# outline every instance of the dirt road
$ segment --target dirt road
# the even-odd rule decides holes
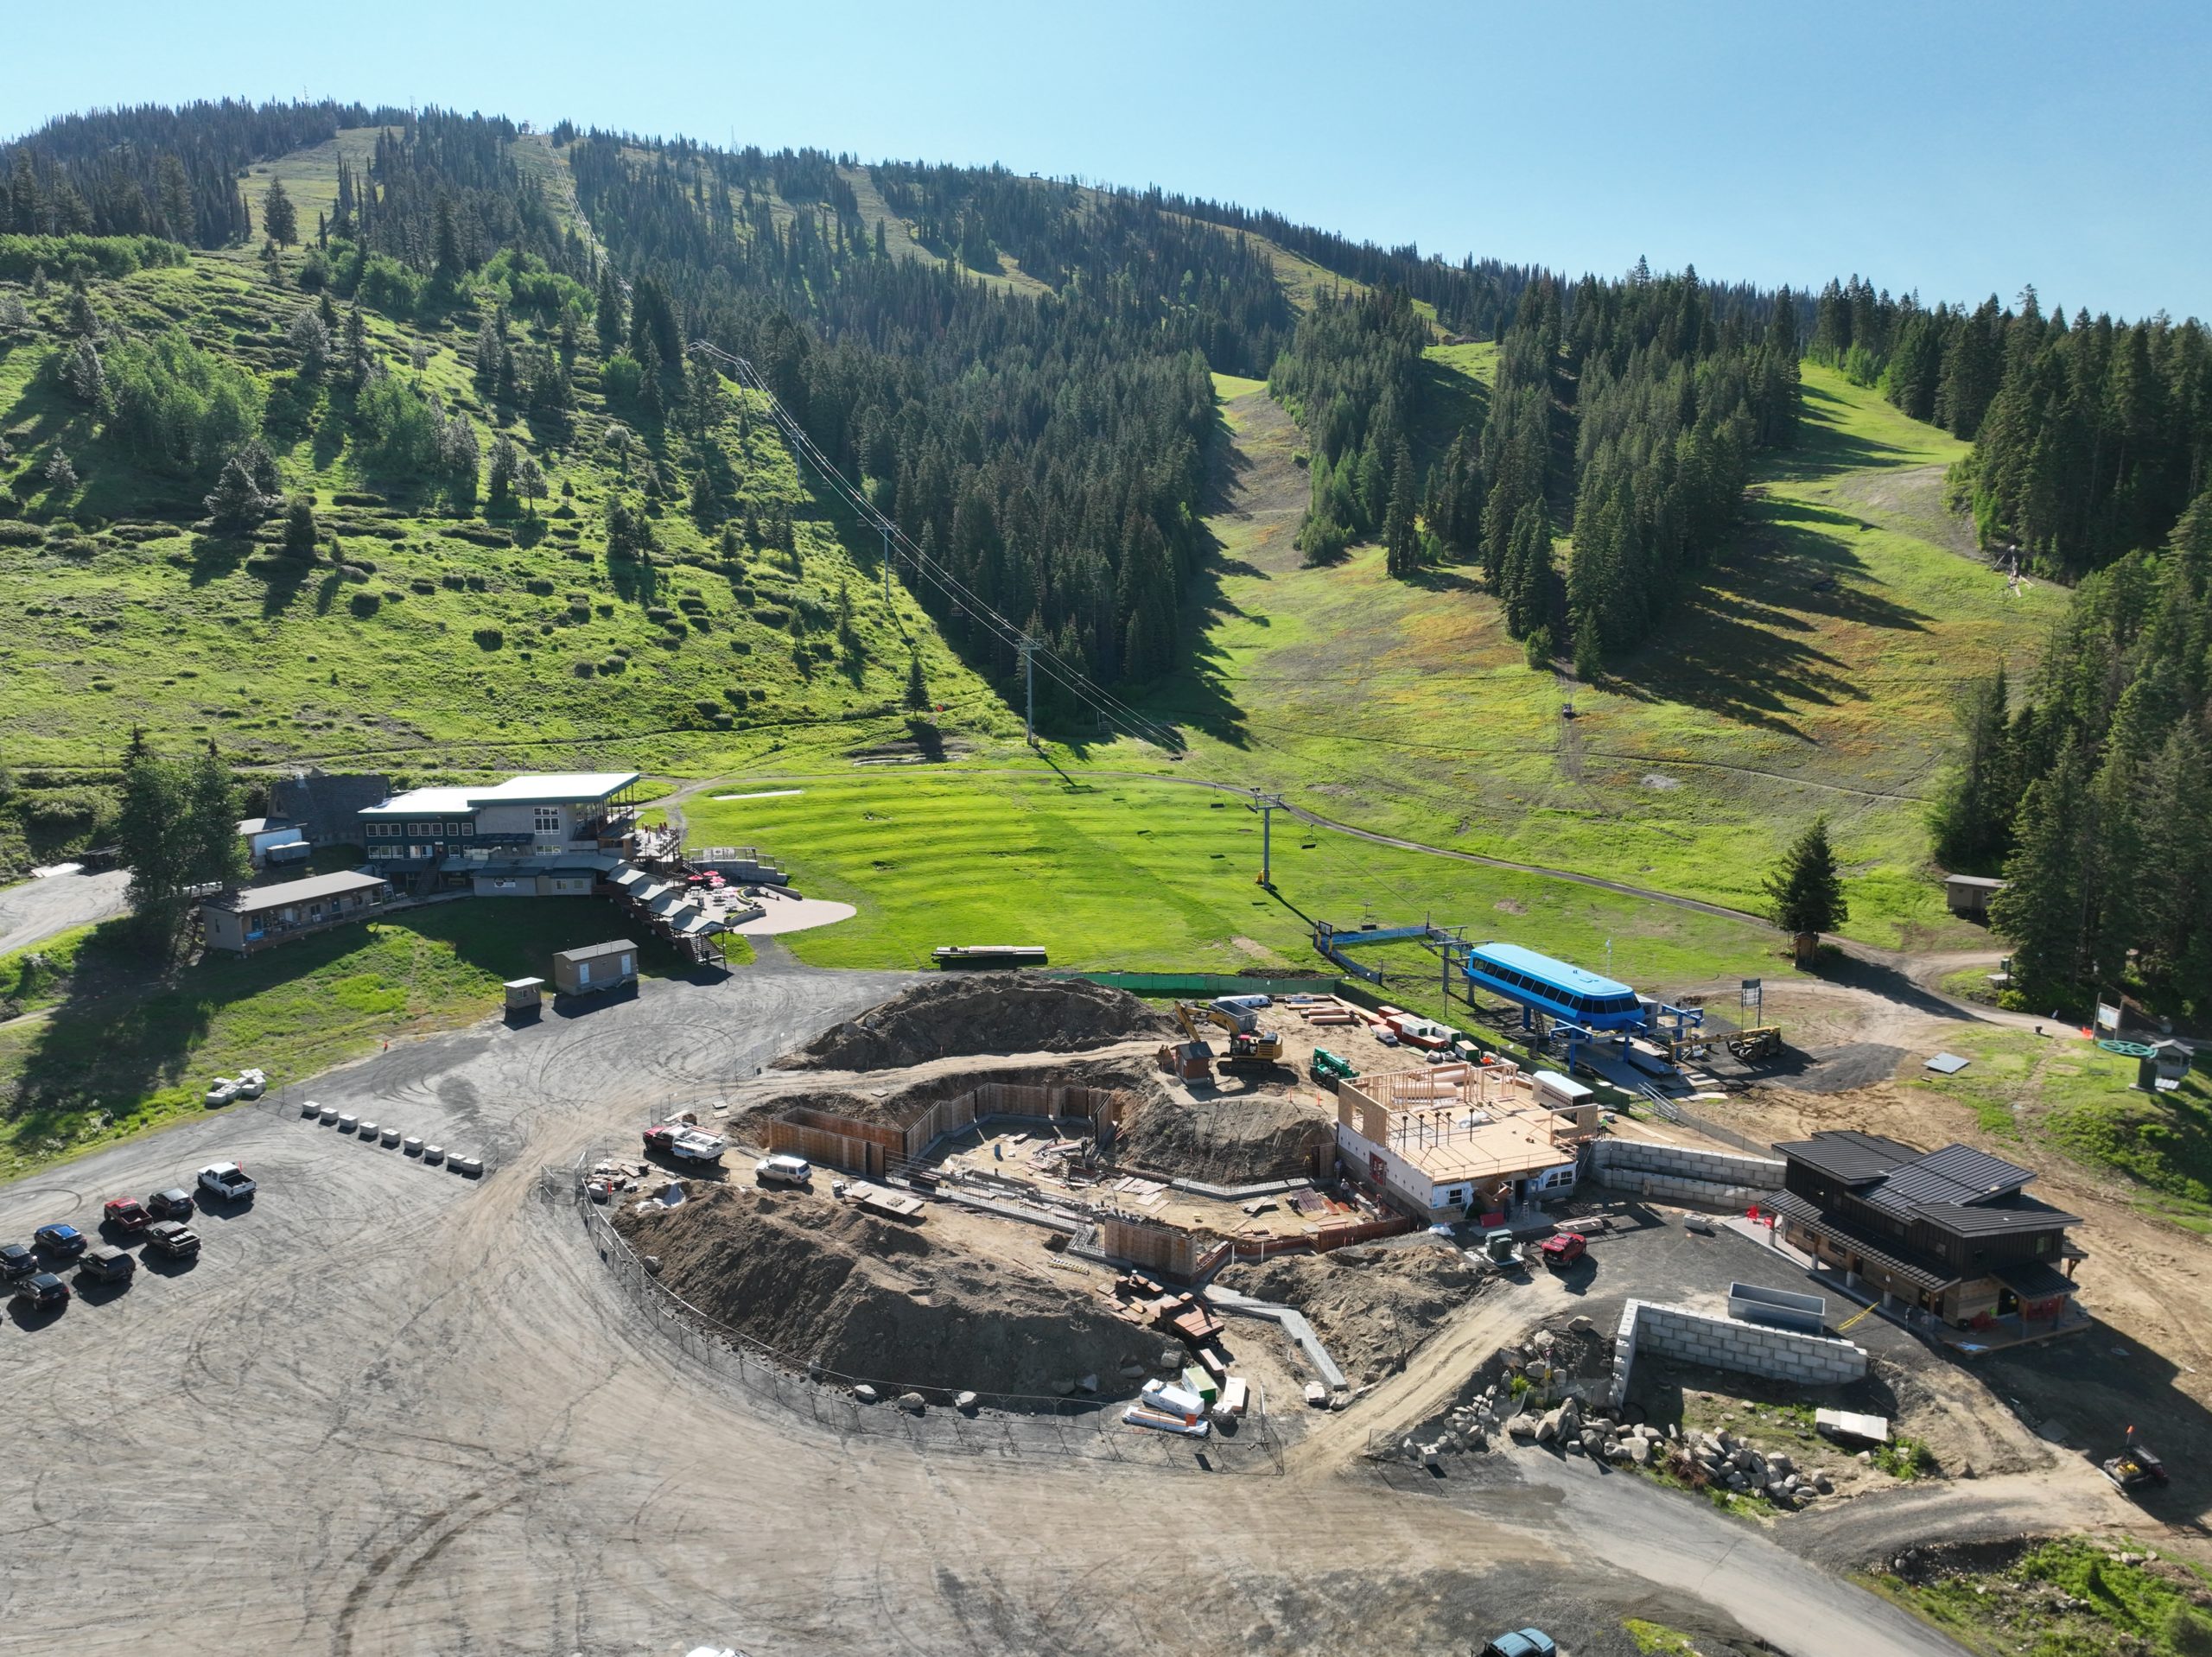
[[[128,873],[120,870],[100,873],[54,874],[0,890],[0,955],[27,948],[60,931],[106,920],[125,912]]]
[[[0,1654],[135,1652],[156,1616],[172,1649],[229,1653],[676,1653],[704,1641],[769,1653],[1465,1649],[1500,1619],[1555,1623],[1580,1657],[1628,1653],[1621,1616],[1657,1616],[1730,1650],[1739,1619],[1798,1657],[1913,1657],[1948,1647],[1901,1615],[1700,1504],[1643,1491],[1623,1527],[1611,1490],[1562,1500],[1544,1476],[1416,1500],[1351,1457],[1357,1413],[1326,1424],[1280,1478],[1144,1463],[925,1452],[894,1438],[839,1438],[700,1368],[615,1283],[548,1172],[631,1132],[668,1096],[710,1097],[804,1033],[881,998],[894,979],[775,966],[737,974],[722,985],[650,984],[638,999],[515,1032],[492,1025],[408,1045],[314,1082],[303,1091],[494,1159],[476,1184],[300,1119],[294,1095],[110,1150],[0,1190],[0,1235],[63,1217],[89,1226],[101,1197],[176,1183],[215,1156],[237,1156],[264,1186],[252,1209],[202,1218],[206,1256],[188,1271],[149,1269],[121,1296],[79,1299],[50,1323],[0,1326],[17,1409],[0,1514],[11,1558],[0,1601]],[[1451,1386],[1495,1331],[1466,1330],[1402,1380],[1407,1394]]]

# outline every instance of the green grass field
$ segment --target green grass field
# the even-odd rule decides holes
[[[857,905],[855,919],[788,939],[800,958],[821,966],[927,966],[931,949],[950,943],[1043,943],[1058,967],[1211,971],[1322,967],[1310,943],[1311,919],[1356,926],[1370,914],[1382,924],[1433,916],[1599,964],[1610,938],[1616,971],[1635,981],[1673,985],[1759,971],[1777,943],[1764,929],[1616,897],[1583,886],[1380,848],[1276,820],[1273,839],[1274,896],[1257,886],[1261,833],[1255,815],[1211,790],[1076,772],[1071,781],[1033,762],[1026,771],[966,767],[747,776],[742,788],[797,788],[795,796],[719,803],[697,796],[685,808],[694,841],[772,846],[804,892]]]
[[[0,1124],[0,1178],[198,1111],[207,1078],[256,1065],[279,1088],[392,1040],[473,1022],[498,1013],[503,981],[544,971],[550,954],[606,936],[607,908],[595,901],[544,899],[463,902],[426,907],[373,923],[341,927],[246,957],[216,955],[165,976],[150,975],[118,928],[81,929],[0,961],[0,1095],[13,1101]],[[642,955],[641,969],[655,976],[685,968],[673,952],[653,945]]]
[[[1807,366],[1807,441],[1764,466],[1738,539],[1704,587],[1686,591],[1668,628],[1596,686],[1573,689],[1575,719],[1562,718],[1562,686],[1528,667],[1472,568],[1444,568],[1412,582],[1387,579],[1373,547],[1326,568],[1306,568],[1274,517],[1226,511],[1214,520],[1226,568],[1198,613],[1193,668],[1149,704],[1188,722],[1192,772],[1286,790],[1323,813],[1457,848],[1618,878],[1753,910],[1771,859],[1816,811],[1827,813],[1847,867],[1854,935],[1879,943],[1963,944],[1984,939],[1947,917],[1926,856],[1925,802],[1951,747],[1956,685],[2004,657],[2018,673],[2031,665],[2065,594],[2040,586],[2013,598],[1986,567],[1926,537],[1942,529],[1940,469],[1965,448],[1819,367]],[[1302,506],[1296,435],[1261,395],[1224,389],[1225,419],[1246,463],[1240,505],[1270,486]],[[1458,374],[1478,399],[1492,348],[1464,345],[1431,350],[1432,371]],[[1145,751],[1128,745],[1085,756],[1098,764],[1139,764]]]
[[[2036,1543],[2001,1571],[1950,1572],[1925,1584],[1910,1583],[1885,1571],[1861,1578],[1877,1591],[1904,1606],[1974,1653],[1990,1657],[2024,1653],[2033,1657],[2107,1657],[2121,1651],[2144,1657],[2194,1657],[2212,1648],[2212,1616],[2204,1609],[2209,1577],[2202,1569],[2172,1559],[2145,1559],[2151,1550],[2128,1539],[2101,1535],[2062,1537]]]
[[[2182,1078],[2180,1088],[2153,1096],[2134,1089],[2139,1062],[2101,1050],[2060,1023],[2045,1038],[2012,1028],[1963,1027],[1945,1038],[1949,1048],[1974,1063],[1951,1077],[1924,1075],[1909,1084],[1969,1108],[1984,1132],[2031,1146],[2054,1142],[2081,1164],[2132,1182],[2139,1206],[2193,1229],[2212,1233],[2212,1078],[2200,1069]]]

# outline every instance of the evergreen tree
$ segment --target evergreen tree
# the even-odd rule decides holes
[[[1990,923],[2014,945],[2012,980],[2037,1003],[2048,997],[2070,1000],[2083,981],[2086,854],[2091,849],[2089,758],[2082,743],[2069,737],[2051,771],[2031,783],[2024,796],[2015,829],[2017,847],[2004,867],[2005,885],[1990,899]]]
[[[493,510],[502,510],[512,505],[518,467],[518,450],[507,434],[500,433],[494,437],[488,475],[489,504]]]
[[[1955,766],[1943,782],[1929,816],[1936,857],[1948,869],[1956,872],[1986,872],[1997,867],[2010,848],[2012,817],[2018,807],[2005,674],[2001,663],[1990,677],[1971,682],[1957,711],[1965,744]]]
[[[905,695],[905,704],[909,709],[922,710],[930,708],[930,701],[918,653],[911,653]],[[877,230],[880,235],[880,220]]]
[[[57,446],[51,453],[43,469],[43,475],[49,488],[62,494],[73,492],[79,486],[79,478],[73,462],[67,451]]]
[[[1548,625],[1551,613],[1554,573],[1552,559],[1552,531],[1543,503],[1539,498],[1523,505],[1514,524],[1500,584],[1509,634],[1524,639]]]
[[[312,559],[320,538],[320,531],[315,516],[311,497],[301,495],[294,498],[288,507],[283,533],[283,547],[288,555],[296,558]]]
[[[298,239],[296,209],[280,180],[272,180],[264,200],[263,222],[265,236],[280,247],[289,246]]]
[[[1396,444],[1390,490],[1383,520],[1387,572],[1394,575],[1409,575],[1420,568],[1420,551],[1416,518],[1415,482],[1410,449],[1402,438]]]
[[[448,282],[456,281],[466,272],[466,265],[454,202],[450,194],[442,193],[436,200],[434,224],[434,270],[438,276]]]
[[[1821,933],[1834,930],[1848,917],[1848,908],[1825,816],[1815,818],[1788,850],[1764,885],[1772,901],[1777,926],[1796,937],[1799,962],[1809,960],[1812,945]]]
[[[315,307],[303,305],[295,314],[288,331],[288,339],[302,376],[309,380],[319,379],[328,366],[333,347],[330,333],[322,316]]]
[[[167,956],[183,930],[191,856],[186,832],[188,785],[176,764],[155,752],[135,728],[122,762],[115,834],[118,864],[130,874],[128,897],[142,940],[149,949]]]
[[[243,454],[234,454],[221,470],[214,489],[202,500],[205,508],[217,530],[239,534],[248,530],[269,514],[270,501],[256,486],[250,465]]]
[[[103,402],[106,388],[104,367],[97,346],[91,338],[83,338],[72,347],[64,364],[61,377],[66,390],[79,402],[97,409]]]

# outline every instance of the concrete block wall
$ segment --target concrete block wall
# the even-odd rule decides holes
[[[1604,1187],[1652,1199],[1728,1205],[1745,1203],[1781,1186],[1785,1166],[1782,1160],[1626,1140],[1604,1139],[1592,1146],[1590,1168],[1598,1183]]]
[[[1867,1372],[1867,1353],[1843,1339],[1754,1324],[1681,1307],[1632,1300],[1626,1305],[1615,1337],[1614,1378],[1616,1401],[1625,1395],[1637,1353],[1650,1351],[1713,1368],[1729,1369],[1806,1386],[1839,1385],[1859,1379]]]

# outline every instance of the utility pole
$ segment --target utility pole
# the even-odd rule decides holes
[[[1026,740],[1031,747],[1035,748],[1033,686],[1033,655],[1039,646],[1037,641],[1024,634],[1020,638],[1016,647],[1020,656],[1025,680],[1026,716]]]
[[[1255,790],[1251,809],[1258,810],[1262,816],[1262,863],[1258,882],[1263,888],[1272,890],[1274,886],[1271,876],[1271,815],[1274,809],[1286,809],[1283,797],[1279,793],[1264,793]]]

